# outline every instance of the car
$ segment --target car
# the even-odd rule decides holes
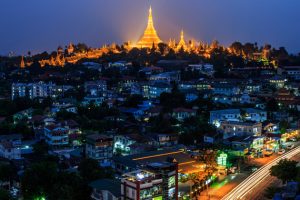
[[[297,140],[297,139],[293,137],[293,138],[288,139],[293,142],[296,142]]]
[[[288,149],[293,149],[294,147],[294,145],[292,144],[288,145],[285,147]]]
[[[281,155],[285,153],[285,150],[284,149],[280,149],[278,152],[279,155]]]

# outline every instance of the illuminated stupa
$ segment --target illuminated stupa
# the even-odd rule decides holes
[[[154,27],[152,15],[152,11],[151,6],[149,10],[148,24],[146,30],[145,29],[144,34],[140,40],[138,41],[137,46],[142,48],[146,47],[148,48],[152,48],[153,44],[156,46],[163,41],[159,38],[156,31]]]
[[[182,29],[180,36],[180,40],[177,46],[177,50],[181,50],[179,49],[183,48],[183,50],[186,50],[187,48],[184,37],[184,33]]]

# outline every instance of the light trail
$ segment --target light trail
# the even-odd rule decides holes
[[[224,200],[236,200],[243,199],[246,195],[250,193],[253,188],[254,188],[260,183],[267,177],[270,175],[269,172],[270,168],[275,165],[282,159],[289,159],[294,156],[300,153],[300,146],[299,146],[278,157],[262,167],[248,177],[236,187],[229,193],[221,199]]]

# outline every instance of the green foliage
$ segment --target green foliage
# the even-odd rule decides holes
[[[273,98],[268,101],[267,102],[266,106],[266,110],[270,112],[274,112],[279,110],[278,102]]]
[[[289,128],[289,124],[288,121],[284,120],[283,120],[282,121],[281,120],[279,124],[280,132],[283,134],[287,132],[285,131]]]
[[[297,166],[296,168],[297,163],[296,161],[284,159],[285,160],[280,160],[277,164],[277,165],[271,167],[270,172],[271,175],[276,177],[282,181],[284,185],[287,181],[291,181],[296,179],[297,171]]]
[[[273,186],[271,186],[267,188],[264,193],[264,196],[269,199],[272,199],[277,192],[278,194],[281,190],[281,188]]]
[[[44,156],[48,154],[49,147],[47,143],[44,141],[40,141],[33,145],[33,150],[34,154],[35,154],[40,157]]]
[[[163,109],[167,112],[171,112],[172,110],[173,109],[177,107],[184,107],[185,103],[186,103],[185,99],[185,95],[182,93],[180,93],[176,88],[175,90],[173,89],[172,93],[165,93],[165,92],[160,95],[160,104],[165,108]]]
[[[11,195],[10,197],[9,191],[8,191],[4,189],[0,188],[0,199],[3,200],[12,200]]]
[[[181,126],[181,134],[179,138],[180,142],[184,144],[194,144],[194,140],[198,142],[202,140],[204,135],[207,134],[212,134],[216,133],[216,128],[210,124],[208,124],[208,122],[205,118],[201,117],[193,117],[186,119]]]
[[[124,103],[124,106],[127,107],[137,107],[138,105],[138,104],[142,103],[143,99],[144,98],[140,95],[134,94],[130,96],[129,96]]]
[[[113,176],[112,170],[109,168],[104,168],[100,167],[98,161],[91,159],[87,158],[89,159],[84,159],[80,164],[78,168],[79,173],[81,177],[82,177],[88,182],[90,182],[97,179],[104,178],[112,178]]]
[[[30,200],[35,199],[39,197],[44,197],[50,200],[76,200],[89,199],[90,190],[86,182],[79,176],[77,174],[60,171],[59,170],[54,162],[43,161],[38,163],[33,164],[25,170],[24,174],[21,180],[22,190],[25,200]]]

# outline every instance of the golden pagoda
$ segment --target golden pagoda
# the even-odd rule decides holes
[[[25,68],[24,56],[23,58],[23,56],[21,57],[20,68]]]
[[[146,47],[148,48],[152,48],[153,44],[156,46],[163,41],[159,38],[156,31],[154,27],[152,15],[152,12],[151,5],[149,11],[148,24],[146,30],[145,29],[144,34],[140,40],[138,41],[137,46],[142,48]]]
[[[184,33],[182,29],[180,36],[180,40],[177,46],[177,50],[180,50],[182,47],[184,51],[185,49],[186,51],[187,47],[184,39]]]

